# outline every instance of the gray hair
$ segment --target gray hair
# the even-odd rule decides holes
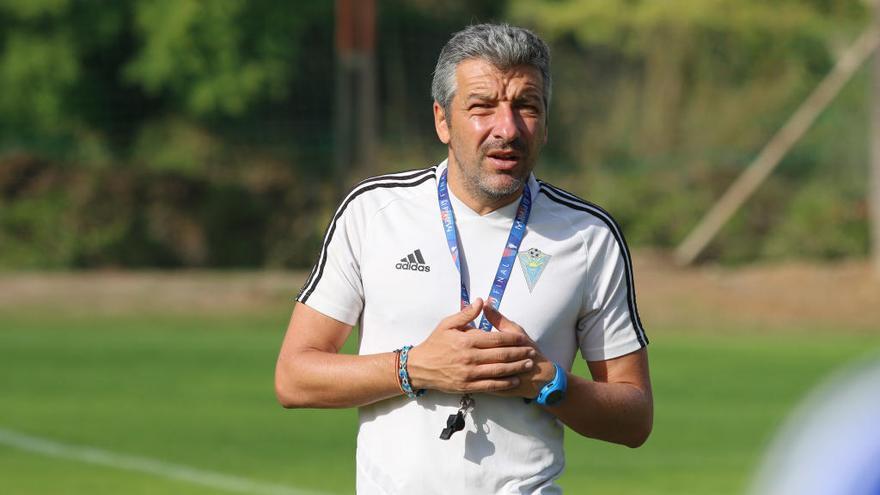
[[[549,49],[545,42],[530,30],[505,24],[479,24],[470,26],[454,34],[441,51],[434,72],[432,83],[432,97],[444,110],[447,115],[456,90],[456,69],[459,63],[465,60],[474,58],[486,60],[499,69],[506,70],[519,65],[526,65],[534,67],[541,73],[543,81],[543,101],[545,108],[545,115],[549,113],[549,108],[552,86]]]

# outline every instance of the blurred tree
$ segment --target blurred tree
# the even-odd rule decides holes
[[[54,0],[0,0],[0,169],[0,183],[9,188],[0,198],[0,266],[143,265],[214,265],[307,264],[322,232],[324,219],[309,214],[322,208],[322,185],[297,180],[295,169],[322,171],[324,161],[297,159],[315,136],[328,136],[330,107],[332,2],[317,0],[291,2],[220,0],[93,2]],[[33,180],[47,187],[24,191],[20,181],[4,182],[6,168],[40,176]],[[291,207],[280,211],[265,202],[268,198]],[[16,165],[43,162],[38,156],[51,160],[42,167]],[[165,197],[168,190],[181,192],[184,196]],[[106,165],[102,171],[88,165]]]
[[[120,13],[125,8],[114,2],[105,6],[87,2],[73,2],[62,0],[3,0],[0,5],[0,80],[4,89],[0,96],[0,111],[4,116],[1,124],[5,141],[42,135],[56,137],[70,131],[81,117],[78,106],[72,97],[78,89],[84,89],[85,81],[96,76],[88,70],[86,60],[89,54],[106,49],[121,32]]]
[[[798,81],[823,73],[830,66],[830,57],[845,35],[851,35],[856,27],[864,25],[865,8],[860,1],[789,1],[769,3],[757,0],[671,0],[662,2],[609,0],[528,1],[512,0],[510,10],[512,17],[534,26],[550,39],[560,41],[571,40],[590,57],[596,52],[610,51],[630,68],[621,75],[639,82],[638,93],[621,83],[621,99],[636,98],[638,109],[629,115],[638,122],[624,127],[636,130],[635,152],[647,155],[662,155],[680,147],[717,148],[730,145],[730,126],[745,130],[743,122],[755,119],[755,110],[792,102],[784,95],[798,88]],[[706,136],[707,129],[717,131],[718,136]],[[695,111],[700,122],[693,122]],[[583,108],[575,103],[575,112]]]
[[[69,153],[81,136],[98,130],[110,138],[117,137],[124,146],[130,143],[140,124],[156,115],[171,113],[197,118],[228,115],[241,116],[267,102],[276,102],[288,97],[294,79],[309,76],[298,71],[303,45],[301,38],[314,20],[330,16],[332,7],[325,1],[288,2],[228,0],[210,1],[140,0],[129,2],[83,2],[60,0],[1,0],[0,9],[0,81],[5,89],[0,96],[4,145],[25,144],[40,136],[60,139],[61,151]]]
[[[134,3],[135,33],[141,40],[140,47],[125,68],[126,80],[138,85],[151,95],[169,94],[183,103],[185,109],[198,115],[217,113],[240,115],[252,107],[254,102],[267,99],[276,101],[286,97],[291,79],[295,76],[301,49],[300,36],[307,23],[316,16],[328,14],[327,2],[291,2],[224,0],[206,2],[167,0],[142,0]]]
[[[338,198],[330,185],[333,101],[333,2],[325,0],[272,1],[268,0],[133,0],[118,2],[63,0],[0,0],[0,266],[305,266],[311,263]],[[552,44],[555,86],[549,144],[543,156],[542,175],[613,210],[635,244],[673,246],[825,72],[838,52],[868,20],[862,0],[532,0],[383,0],[377,3],[381,171],[420,167],[443,156],[431,123],[430,81],[437,54],[451,33],[472,22],[507,21],[533,27]],[[786,160],[753,206],[747,208],[713,249],[714,256],[732,261],[782,255],[797,245],[805,256],[838,256],[864,252],[863,206],[858,199],[864,186],[866,77],[859,76]],[[808,241],[811,217],[825,226],[846,224],[845,235]],[[826,201],[839,205],[823,211]]]
[[[786,0],[772,3],[755,0],[546,0],[538,1],[510,0],[510,15],[517,21],[534,27],[553,42],[555,69],[560,89],[551,113],[551,135],[563,134],[563,144],[556,146],[557,160],[577,163],[583,180],[568,179],[570,188],[596,199],[617,213],[626,224],[633,224],[634,242],[665,246],[675,245],[712,202],[829,69],[836,55],[867,23],[866,4],[859,0]],[[768,187],[779,196],[772,203],[784,206],[795,194],[797,187],[817,169],[813,156],[833,154],[849,158],[844,164],[851,170],[863,170],[864,149],[841,149],[864,129],[864,82],[857,81],[830,110],[824,120],[835,120],[835,131],[821,135],[822,121],[799,146],[812,148],[813,155],[793,154],[795,176],[773,178],[781,187]],[[774,227],[756,218],[765,215],[780,222],[789,220],[760,208],[748,209],[755,221],[738,222],[730,229],[749,246],[734,257],[744,260],[761,254],[765,233]],[[665,183],[669,191],[694,191],[645,214],[645,199]],[[838,188],[825,196],[849,203],[848,193]],[[641,190],[645,182],[645,195],[633,199],[632,190]],[[837,160],[821,163],[821,167],[845,165]],[[714,252],[724,258],[724,248]]]

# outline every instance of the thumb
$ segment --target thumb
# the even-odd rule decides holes
[[[468,326],[481,312],[483,310],[484,302],[481,298],[476,298],[472,303],[464,307],[459,312],[452,315],[446,319],[446,328],[460,328]]]
[[[516,333],[518,334],[527,335],[523,328],[519,325],[507,318],[496,309],[489,304],[486,304],[483,311],[488,321],[497,329],[502,332]]]

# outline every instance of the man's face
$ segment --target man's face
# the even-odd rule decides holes
[[[487,200],[496,201],[517,193],[526,181],[536,162],[542,146],[546,141],[546,112],[543,101],[542,75],[535,67],[519,66],[502,71],[483,59],[468,59],[458,64],[456,72],[456,91],[447,114],[435,101],[434,106],[435,125],[440,141],[449,145],[451,182],[453,173],[461,178],[459,183],[470,193]]]

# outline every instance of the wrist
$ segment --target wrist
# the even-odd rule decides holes
[[[415,389],[427,389],[425,376],[422,369],[419,365],[423,362],[422,357],[422,349],[418,346],[413,346],[410,350],[408,356],[408,362],[407,367],[411,386]]]
[[[552,381],[556,375],[555,363],[547,359],[543,359],[539,362],[536,362],[537,371],[532,379],[532,383],[534,384],[535,396],[544,386]]]
[[[392,373],[391,377],[398,394],[402,395],[406,394],[401,385],[399,374],[400,358],[400,349],[395,349],[397,350],[392,351],[391,363],[391,367]]]
[[[523,398],[526,403],[530,403],[536,400],[542,389],[554,379],[556,375],[556,370],[554,362],[547,359],[541,355],[535,360],[534,370],[528,377],[529,385],[525,391]]]
[[[565,398],[567,390],[567,372],[563,367],[556,363],[552,363],[554,370],[554,375],[552,379],[541,387],[535,399],[538,404],[545,406],[550,406],[557,405]]]
[[[423,395],[427,390],[416,388],[412,385],[411,378],[409,374],[409,353],[414,347],[410,345],[407,345],[394,352],[398,355],[396,360],[397,366],[398,381],[401,389],[406,396],[412,399]]]

